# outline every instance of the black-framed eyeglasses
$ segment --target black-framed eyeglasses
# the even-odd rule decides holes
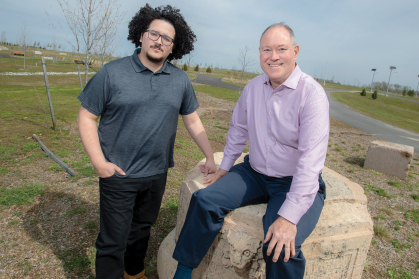
[[[160,36],[162,39],[162,43],[167,46],[169,46],[173,43],[173,39],[168,36],[164,35],[162,35],[158,32],[154,30],[147,30],[148,34],[148,38],[154,41],[157,41],[159,38]]]

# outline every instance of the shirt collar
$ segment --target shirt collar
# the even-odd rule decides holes
[[[138,55],[141,51],[141,48],[136,48],[138,49],[135,49],[133,54],[130,58],[132,65],[134,69],[137,73],[142,72],[149,69],[142,64],[138,56]],[[171,73],[170,68],[168,64],[167,60],[165,60],[163,65],[155,74],[164,72],[169,74]]]
[[[284,85],[285,86],[292,89],[296,89],[301,76],[302,72],[297,63],[292,73],[291,74],[280,86]],[[269,77],[265,74],[264,75],[264,83],[270,85]]]

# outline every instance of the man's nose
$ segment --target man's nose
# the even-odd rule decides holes
[[[275,50],[273,50],[271,56],[271,60],[278,60],[279,59],[279,55],[277,51]]]

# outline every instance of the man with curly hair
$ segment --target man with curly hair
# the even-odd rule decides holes
[[[138,47],[132,56],[122,58],[106,64],[94,75],[78,98],[82,102],[78,118],[80,137],[87,153],[99,176],[100,196],[100,230],[96,243],[96,278],[119,278],[124,270],[124,278],[145,279],[144,259],[146,254],[151,227],[157,218],[165,188],[168,168],[173,167],[173,153],[179,113],[181,115],[186,128],[206,157],[206,163],[200,167],[207,174],[216,170],[212,151],[205,131],[196,111],[199,106],[192,86],[186,74],[167,61],[179,58],[193,50],[193,45],[196,39],[194,34],[178,10],[170,6],[153,8],[147,4],[133,18],[129,24],[129,39]],[[100,122],[97,128],[97,121],[100,116]]]

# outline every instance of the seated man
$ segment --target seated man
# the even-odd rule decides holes
[[[213,176],[206,178],[204,182],[211,185],[193,194],[184,225],[179,237],[173,256],[179,263],[174,279],[191,278],[192,269],[198,267],[221,228],[225,217],[231,211],[242,206],[267,202],[267,209],[263,219],[264,234],[263,253],[266,264],[266,278],[303,278],[305,269],[305,260],[300,247],[316,226],[324,204],[325,194],[325,185],[321,177],[327,150],[329,130],[329,108],[327,96],[322,86],[311,77],[301,71],[296,62],[299,51],[292,28],[282,23],[270,25],[263,33],[260,40],[260,64],[265,74],[255,78],[246,86],[235,107],[230,125],[223,159],[220,167]],[[233,166],[236,159],[240,156],[248,140],[250,153],[245,158],[243,163]]]

